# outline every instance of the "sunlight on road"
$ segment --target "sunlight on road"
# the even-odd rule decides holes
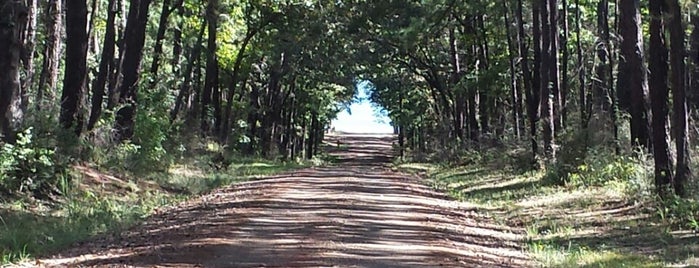
[[[366,83],[360,83],[357,99],[350,107],[351,114],[346,110],[341,111],[338,115],[337,119],[333,120],[331,125],[336,131],[350,133],[393,133],[393,128],[391,125],[391,121],[386,115],[382,108],[376,107],[367,99],[370,93],[370,89],[366,85]]]

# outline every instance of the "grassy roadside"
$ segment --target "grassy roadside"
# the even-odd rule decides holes
[[[611,161],[605,164],[601,162],[599,166],[582,166],[574,172],[573,183],[561,186],[550,181],[551,172],[537,171],[522,172],[514,170],[511,165],[469,164],[456,167],[414,163],[398,164],[401,169],[421,173],[436,188],[448,193],[456,199],[474,204],[503,224],[519,229],[526,233],[527,252],[543,267],[699,267],[699,236],[696,228],[692,230],[691,220],[654,201],[646,191],[649,183],[627,178],[623,172],[647,172],[647,170],[629,168],[622,162]],[[630,174],[631,178],[645,178],[647,174]],[[601,180],[595,183],[584,183],[596,180],[584,177],[598,176]]]
[[[72,170],[75,180],[69,189],[62,189],[66,194],[54,202],[44,202],[35,200],[23,199],[9,203],[0,201],[0,266],[25,261],[34,257],[49,254],[95,235],[116,233],[137,224],[161,207],[179,202],[191,197],[201,195],[219,187],[265,175],[270,175],[305,167],[305,163],[285,163],[252,159],[237,159],[226,170],[218,170],[208,167],[203,163],[192,163],[188,165],[175,165],[165,172],[153,173],[137,179],[112,176],[87,166],[74,166]]]

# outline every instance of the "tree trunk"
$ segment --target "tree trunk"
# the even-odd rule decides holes
[[[118,56],[113,63],[113,70],[110,75],[107,87],[107,109],[110,110],[114,109],[119,101],[119,90],[123,77],[122,73],[125,55],[125,37],[126,11],[125,0],[115,0],[118,8],[117,14],[121,14],[116,23],[116,31],[117,35],[116,39],[116,43],[118,50]]]
[[[218,21],[217,0],[208,0],[207,11],[208,31],[207,52],[206,73],[205,82],[201,98],[201,124],[200,128],[203,134],[208,134],[210,130],[210,120],[212,113],[210,110],[213,94],[216,90],[218,78],[218,60],[216,55],[217,47],[217,29]]]
[[[535,1],[532,6],[533,50],[534,57],[533,62],[532,81],[530,98],[528,97],[530,117],[530,131],[533,154],[533,160],[535,163],[538,152],[537,129],[541,114],[540,106],[541,82],[542,84],[541,72],[542,52],[541,29],[541,11],[540,6]],[[521,0],[519,0],[520,4],[520,12],[522,8]],[[519,31],[523,34],[523,29]]]
[[[20,97],[17,99],[20,101],[19,105],[21,112],[21,117],[26,113],[29,102],[29,96],[34,79],[34,61],[36,34],[38,11],[39,9],[37,0],[28,0],[27,12],[27,22],[22,38],[24,42],[22,60],[24,63],[25,74],[21,82]],[[18,118],[22,120],[23,118]]]
[[[652,117],[653,151],[655,171],[655,185],[657,190],[661,197],[667,196],[668,192],[666,191],[672,180],[672,169],[671,165],[667,131],[667,120],[669,108],[668,105],[668,92],[667,77],[668,69],[667,62],[668,52],[665,43],[663,21],[662,14],[663,0],[650,0],[649,5],[649,10],[651,18],[649,30],[650,35],[649,54],[649,72],[650,70],[649,84],[651,99]]]
[[[62,35],[62,15],[63,11],[62,4],[63,0],[54,0],[47,3],[45,13],[45,24],[46,32],[45,43],[43,53],[43,59],[42,70],[40,75],[35,104],[36,110],[41,110],[43,101],[47,90],[49,91],[49,101],[53,101],[58,79],[58,72],[61,55]]]
[[[582,129],[587,129],[589,118],[588,104],[587,100],[586,83],[586,71],[584,59],[583,54],[581,36],[581,11],[580,7],[579,0],[575,0],[576,10],[576,44],[577,56],[578,70],[579,96],[579,103],[581,126]]]
[[[23,27],[27,22],[27,7],[23,5],[20,1],[4,0],[0,0],[0,32],[0,124],[2,139],[8,142],[14,142],[15,128],[13,124],[13,118],[12,103],[18,96],[20,88],[20,63],[23,40],[21,39]]]
[[[182,34],[183,36],[182,28],[183,30],[185,20],[180,18],[178,25],[173,28],[173,56],[170,63],[172,66],[174,75],[179,75],[181,72],[180,63],[180,59],[182,52]],[[180,0],[179,5],[175,7],[180,17],[184,16],[184,7]]]
[[[76,136],[79,136],[82,131],[83,123],[83,114],[82,110],[83,98],[85,97],[87,84],[87,53],[88,45],[87,22],[88,10],[86,1],[66,1],[66,48],[65,73],[63,85],[63,91],[61,99],[61,111],[59,120],[63,128],[73,130]]]
[[[648,113],[649,107],[647,77],[647,73],[644,66],[643,45],[640,10],[640,0],[620,0],[619,28],[621,39],[621,55],[618,67],[619,71],[617,88],[620,92],[625,91],[629,99],[629,110],[631,117],[631,141],[633,146],[641,146],[645,148],[650,148],[649,122]]]
[[[170,119],[171,123],[175,121],[178,115],[181,108],[184,104],[185,98],[189,98],[189,90],[191,86],[191,82],[193,78],[192,74],[197,61],[199,61],[204,33],[206,29],[206,18],[202,23],[198,33],[198,37],[196,41],[191,50],[189,57],[189,61],[185,70],[184,74],[184,81],[180,86],[178,94],[175,101],[175,104],[172,111],[171,110]]]
[[[152,57],[153,57],[151,64],[150,70],[151,76],[152,74],[151,88],[153,88],[157,82],[158,73],[160,65],[160,57],[162,56],[162,52],[163,40],[165,36],[166,31],[168,27],[168,19],[170,15],[174,10],[170,7],[172,0],[163,0],[162,7],[159,20],[158,28]]]
[[[596,67],[596,76],[594,80],[593,93],[595,106],[595,110],[604,111],[609,111],[610,107],[609,103],[607,99],[608,85],[606,84],[608,80],[607,74],[610,73],[606,70],[610,68],[609,64],[609,34],[608,15],[609,17],[607,0],[603,0],[598,3],[597,12],[598,40],[596,46],[598,61]]]
[[[688,134],[688,125],[686,95],[686,87],[685,40],[685,32],[682,23],[682,15],[681,8],[677,0],[666,0],[668,24],[670,37],[670,57],[671,75],[670,80],[673,96],[673,101],[674,135],[676,148],[677,160],[675,177],[673,183],[676,194],[682,197],[686,196],[686,185],[691,176]]]
[[[568,47],[569,35],[570,37],[568,18],[568,0],[562,0],[561,24],[563,32],[560,40],[561,52],[561,71],[560,73],[562,77],[560,85],[560,99],[559,101],[561,108],[559,115],[562,128],[565,128],[568,118],[568,105],[569,85],[568,72],[570,53]]]
[[[521,128],[522,108],[521,95],[519,87],[517,82],[515,62],[515,50],[510,30],[511,25],[508,16],[509,10],[506,2],[503,2],[504,19],[505,23],[507,39],[508,49],[508,55],[510,75],[510,80],[511,92],[510,92],[512,104],[514,106],[513,113],[513,119],[515,135],[517,139],[521,139]]]
[[[231,83],[229,89],[228,96],[223,116],[223,125],[221,129],[220,135],[220,139],[225,143],[227,142],[227,139],[230,133],[230,121],[232,117],[232,112],[233,98],[235,93],[235,89],[238,83],[240,72],[247,47],[252,38],[257,34],[257,30],[255,29],[248,28],[246,35],[237,53],[236,58],[234,65],[231,79]]]
[[[123,78],[119,91],[119,99],[118,103],[123,106],[116,113],[115,127],[118,140],[122,141],[131,139],[134,133],[135,115],[137,107],[137,93],[139,78],[139,71],[141,63],[145,38],[145,33],[148,20],[148,10],[151,0],[132,0],[130,4],[128,17],[125,30],[123,63],[121,71]]]
[[[699,110],[699,15],[693,14],[691,18],[693,24],[693,28],[692,33],[690,39],[690,61],[693,66],[688,93],[688,105],[691,111],[690,114],[695,113]]]
[[[561,130],[562,126],[563,126],[561,113],[562,107],[562,100],[560,88],[560,72],[559,54],[561,49],[559,44],[558,9],[558,0],[548,0],[550,46],[549,61],[548,59],[550,93],[552,96],[552,107],[554,126],[554,130],[552,136],[555,140],[555,133]],[[555,149],[555,146],[551,147]]]
[[[91,112],[89,117],[87,129],[92,130],[95,126],[101,116],[103,103],[104,103],[105,88],[108,79],[113,72],[114,67],[115,45],[116,39],[115,24],[118,8],[117,4],[115,0],[109,0],[108,5],[106,27],[101,57],[99,67],[99,71],[92,87]]]
[[[546,159],[550,162],[555,161],[554,133],[555,129],[554,106],[555,96],[551,95],[555,93],[552,89],[554,77],[551,77],[553,73],[553,68],[552,63],[556,61],[553,54],[558,52],[554,49],[552,40],[550,18],[549,14],[550,10],[549,0],[541,0],[541,41],[541,49],[542,53],[541,60],[542,63],[540,72],[541,78],[541,85],[540,104],[543,134],[544,151]]]

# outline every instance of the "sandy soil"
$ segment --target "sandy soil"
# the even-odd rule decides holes
[[[522,235],[513,233],[510,228],[497,225],[474,208],[454,201],[424,185],[419,178],[390,170],[392,136],[371,135],[330,136],[328,144],[337,160],[335,165],[319,168],[308,169],[234,185],[178,205],[162,209],[142,224],[116,236],[98,238],[80,244],[53,257],[39,260],[33,265],[47,267],[524,267],[533,265],[521,249]]]

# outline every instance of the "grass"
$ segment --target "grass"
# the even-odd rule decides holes
[[[60,201],[52,203],[26,199],[18,200],[11,203],[0,202],[0,266],[25,261],[57,251],[94,236],[116,234],[142,221],[158,208],[185,200],[190,197],[203,194],[220,187],[261,176],[275,174],[304,167],[304,163],[284,163],[251,159],[238,159],[225,170],[208,169],[204,163],[194,163],[172,166],[168,171],[152,174],[142,179],[124,179],[108,175],[89,167],[77,166],[73,169],[77,178],[67,195],[60,197]]]
[[[660,216],[661,205],[641,192],[649,182],[641,182],[643,174],[636,179],[617,179],[619,170],[642,173],[646,171],[629,169],[627,163],[619,165],[604,164],[604,168],[593,166],[585,168],[597,171],[578,174],[577,179],[583,178],[588,181],[560,185],[551,180],[551,172],[539,171],[519,171],[508,166],[472,163],[456,167],[418,163],[405,163],[397,165],[400,169],[425,174],[434,188],[448,193],[456,199],[473,204],[492,216],[501,224],[510,226],[525,237],[524,242],[530,255],[543,267],[699,267],[699,234]],[[608,176],[609,179],[598,181],[591,176]],[[643,163],[639,163],[638,168],[643,169]]]

